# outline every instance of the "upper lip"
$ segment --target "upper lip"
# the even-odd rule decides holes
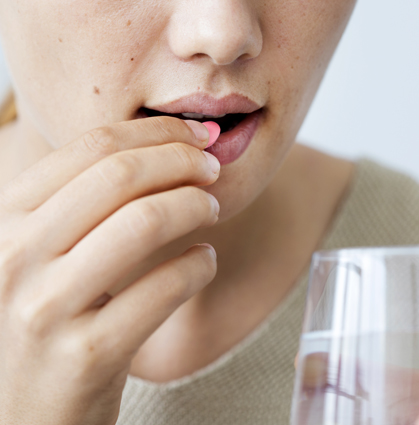
[[[257,103],[242,95],[233,93],[219,99],[214,98],[210,95],[203,93],[197,93],[186,96],[163,105],[159,105],[150,107],[148,108],[161,112],[171,114],[188,113],[197,113],[207,115],[217,115],[243,113],[251,113],[261,108]]]

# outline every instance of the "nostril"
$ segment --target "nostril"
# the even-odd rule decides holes
[[[177,6],[168,24],[167,31],[168,46],[174,56],[187,63],[199,63],[198,67],[205,67],[209,73],[214,65],[218,67],[239,64],[238,59],[242,61],[256,58],[262,52],[263,38],[262,27],[259,14],[254,7],[254,2],[244,1],[237,1],[216,0],[212,1],[202,1],[174,2],[187,6]]]

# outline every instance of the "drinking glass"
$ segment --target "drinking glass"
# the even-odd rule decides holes
[[[300,344],[291,415],[291,425],[419,425],[419,247],[396,247],[392,248],[367,248],[317,252],[313,255],[303,329]]]

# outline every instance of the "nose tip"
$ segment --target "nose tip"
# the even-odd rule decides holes
[[[176,56],[186,60],[196,57],[208,56],[215,65],[228,65],[239,59],[244,60],[257,57],[262,49],[262,33],[257,19],[257,15],[250,10],[247,2],[240,0],[202,0],[188,3],[188,7],[176,11],[171,20],[169,27],[169,43],[172,51]]]
[[[231,33],[227,33],[228,29],[224,26],[224,30],[220,31],[209,27],[205,34],[201,35],[199,43],[195,44],[195,51],[205,55],[211,58],[214,64],[219,65],[228,65],[239,59],[243,60],[253,58],[258,56],[261,50],[261,46],[256,37],[244,28],[238,29]],[[192,48],[186,53],[189,57],[193,56],[194,49]]]

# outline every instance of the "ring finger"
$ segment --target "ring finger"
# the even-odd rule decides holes
[[[140,346],[176,308],[200,290],[214,278],[217,268],[216,259],[209,248],[202,246],[193,246],[182,255],[164,262],[115,296],[102,308],[96,314],[95,320],[91,322],[94,329],[90,330],[89,334],[102,343],[103,352],[111,353],[116,352],[134,353]]]
[[[56,298],[65,299],[66,314],[77,315],[88,307],[103,294],[109,291],[133,268],[157,249],[182,236],[200,227],[210,226],[218,220],[219,206],[215,198],[201,189],[195,187],[187,186],[141,198],[126,205],[103,222],[78,243],[74,248],[53,263],[54,270],[52,275],[60,276],[60,285],[56,286]],[[55,289],[48,287],[48,292]]]

